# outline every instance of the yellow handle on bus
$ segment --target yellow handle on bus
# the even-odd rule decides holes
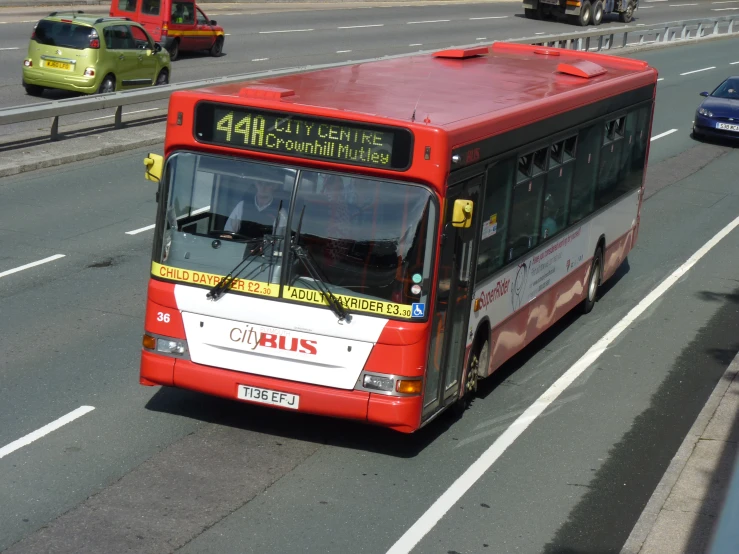
[[[454,204],[452,222],[453,227],[460,228],[469,228],[472,222],[473,206],[472,200],[456,199]]]
[[[145,178],[151,181],[160,182],[163,170],[163,156],[151,153],[144,159],[145,173]]]

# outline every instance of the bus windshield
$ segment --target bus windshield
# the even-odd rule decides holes
[[[431,282],[434,234],[437,223],[437,208],[430,191],[421,186],[347,175],[295,169],[239,159],[183,152],[172,155],[166,165],[167,199],[159,263],[198,274],[200,280],[189,281],[211,287],[237,267],[241,286],[231,286],[230,292],[278,296],[280,285],[302,289],[320,290],[315,277],[294,254],[298,246],[319,271],[320,280],[333,294],[400,304],[427,302]],[[286,245],[288,219],[290,223],[289,241]],[[283,269],[286,261],[290,270]]]

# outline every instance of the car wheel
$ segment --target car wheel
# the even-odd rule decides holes
[[[581,5],[581,10],[579,16],[576,16],[576,21],[579,26],[586,26],[590,23],[592,9],[589,0],[584,0]]]
[[[32,85],[24,84],[24,86],[26,93],[27,94],[31,96],[38,97],[42,96],[44,89],[44,88],[36,85]]]
[[[538,10],[534,9],[525,8],[524,10],[526,18],[535,20],[539,18],[539,14]]]
[[[634,5],[632,1],[629,1],[625,11],[619,14],[620,21],[624,23],[628,23],[632,21],[633,17],[634,9]]]
[[[592,19],[591,21],[592,25],[597,26],[602,23],[603,15],[603,3],[599,0],[593,5],[592,12]]]
[[[175,61],[179,56],[179,42],[178,40],[174,40],[170,46],[168,50],[170,55],[170,59],[171,61]]]
[[[168,72],[166,69],[162,69],[158,75],[156,81],[155,85],[157,86],[166,85],[169,83],[169,77]]]
[[[210,50],[210,55],[214,57],[219,57],[222,53],[224,41],[222,37],[218,37],[213,45]]]
[[[98,92],[100,94],[110,93],[115,91],[116,87],[116,81],[114,76],[109,74],[103,80],[99,87]]]

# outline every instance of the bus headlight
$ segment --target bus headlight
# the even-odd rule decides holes
[[[366,374],[364,377],[363,384],[365,388],[378,390],[382,391],[391,392],[394,390],[394,379],[390,377],[385,377],[377,375]]]
[[[153,336],[148,333],[144,335],[142,343],[145,349],[155,351],[158,353],[166,355],[182,356],[188,353],[188,349],[186,340],[167,337]]]
[[[186,350],[186,346],[184,342],[180,340],[174,339],[164,339],[160,338],[157,339],[156,350],[158,352],[168,354],[175,354],[179,355],[184,354]]]

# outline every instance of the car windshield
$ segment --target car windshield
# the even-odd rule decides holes
[[[725,81],[712,92],[711,96],[726,99],[739,99],[739,78],[730,78]]]
[[[350,311],[357,306],[362,311],[409,318],[411,303],[427,302],[431,279],[434,229],[437,221],[437,209],[431,193],[424,187],[361,177],[306,171],[231,158],[178,152],[168,159],[165,176],[168,186],[167,204],[160,227],[163,231],[159,260],[159,276],[211,287],[235,268],[240,267],[229,292],[283,297],[301,302],[324,304],[316,294],[325,285]],[[295,254],[298,247],[319,270],[320,276],[312,275]],[[286,245],[288,217],[290,221],[290,243]],[[176,269],[184,270],[174,277]]]
[[[57,21],[41,20],[36,27],[33,38],[37,43],[45,45],[77,49],[81,50],[89,47],[90,41],[90,35],[95,31],[92,27],[80,25],[72,23]]]

